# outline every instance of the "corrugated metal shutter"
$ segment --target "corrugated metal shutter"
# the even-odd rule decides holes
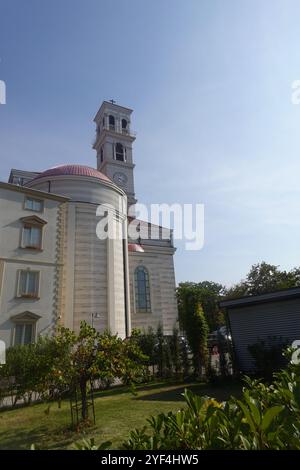
[[[240,307],[232,309],[228,308],[229,317],[231,325],[234,346],[239,369],[244,372],[253,370],[253,361],[248,349],[248,345],[254,344],[260,339],[266,339],[270,336],[276,336],[288,340],[291,344],[294,339],[300,339],[300,299],[287,300]]]

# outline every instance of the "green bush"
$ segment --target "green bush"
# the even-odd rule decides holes
[[[269,381],[273,378],[272,377],[273,373],[281,369],[286,365],[286,361],[283,355],[283,352],[287,345],[288,341],[283,339],[282,337],[270,336],[265,340],[259,339],[256,343],[248,346],[248,349],[254,361],[254,365],[256,370],[257,377],[258,376]]]
[[[208,337],[209,329],[206,317],[204,313],[203,307],[199,299],[199,294],[198,289],[194,286],[186,285],[182,285],[177,291],[179,322],[181,329],[185,332],[188,343],[192,353],[193,358],[192,363],[193,363],[194,375],[197,379],[202,379],[207,376],[209,359],[208,344]]]
[[[132,431],[128,440],[123,444],[123,448],[129,450],[170,450],[191,449],[195,450],[210,449],[238,450],[289,449],[300,450],[300,381],[299,366],[289,366],[287,370],[274,375],[274,382],[270,385],[263,384],[257,380],[246,379],[246,385],[240,400],[232,397],[225,403],[220,403],[214,399],[195,395],[190,391],[185,391],[184,395],[186,407],[175,413],[161,414],[148,420],[148,426]]]
[[[171,335],[164,335],[162,325],[159,324],[156,331],[150,327],[146,330],[142,331],[138,329],[133,329],[130,342],[136,343],[147,359],[143,363],[147,368],[147,373],[144,377],[144,381],[146,382],[155,377],[162,378],[167,378],[182,379],[190,374],[191,367],[191,363],[188,345],[186,339],[179,334],[179,330],[175,327]]]
[[[104,442],[98,445],[95,442],[94,438],[89,438],[91,439],[85,439],[78,443],[74,443],[74,449],[77,450],[83,450],[94,451],[105,450],[111,447],[112,443],[109,441]]]
[[[59,404],[64,397],[80,391],[82,419],[86,419],[88,414],[87,395],[90,382],[100,381],[104,384],[108,385],[117,379],[126,384],[140,381],[145,376],[143,364],[147,361],[147,357],[143,355],[137,344],[120,338],[107,332],[101,334],[84,322],[81,322],[79,333],[77,334],[67,328],[60,327],[56,335],[51,337],[40,337],[36,343],[13,347],[8,350],[6,362],[0,369],[0,398],[3,402],[3,397],[12,396],[12,407],[20,401],[29,405],[33,399],[39,398],[45,401],[58,400]]]
[[[53,362],[59,353],[51,338],[45,337],[39,337],[38,341],[34,344],[22,345],[9,348],[7,352],[6,363],[0,369],[0,387],[2,396],[10,396],[12,406],[14,406],[20,401],[26,404],[30,404],[33,398],[43,398],[45,391],[45,377],[50,373]]]

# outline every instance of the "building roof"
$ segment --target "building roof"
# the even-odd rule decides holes
[[[112,103],[109,101],[103,101],[95,116],[94,121],[95,123],[101,114],[105,107],[106,108],[120,112],[124,112],[130,115],[133,111],[132,109],[122,106],[116,103]]]
[[[239,298],[230,300],[225,300],[220,302],[220,307],[231,308],[261,303],[278,301],[283,300],[300,297],[300,286],[295,288],[291,288],[270,293],[263,294],[244,297]]]
[[[35,177],[32,181],[35,181],[41,178],[53,177],[58,176],[78,176],[91,177],[96,178],[102,181],[111,182],[111,180],[105,175],[99,171],[91,167],[86,166],[77,164],[67,164],[56,166],[42,172]]]
[[[11,169],[11,170],[8,182],[10,183],[14,183],[14,178],[19,177],[20,179],[24,178],[23,179],[29,180],[33,178],[39,174],[39,172],[31,171],[16,169]]]
[[[23,193],[39,198],[52,199],[62,202],[65,202],[70,200],[70,198],[56,194],[29,188],[24,186],[20,186],[15,184],[10,183],[0,182],[0,188]]]

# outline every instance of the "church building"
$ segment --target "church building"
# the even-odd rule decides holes
[[[154,328],[161,324],[165,335],[171,334],[178,317],[175,290],[175,281],[173,257],[175,252],[171,233],[166,237],[162,227],[155,227],[158,235],[155,239],[143,236],[153,228],[149,222],[136,220],[134,216],[128,217],[128,208],[137,202],[134,187],[134,168],[132,147],[136,137],[131,129],[131,118],[132,110],[112,102],[104,101],[94,119],[96,126],[96,137],[94,146],[97,156],[97,169],[80,164],[67,164],[54,167],[41,172],[12,169],[8,183],[0,181],[0,338],[9,346],[34,342],[39,334],[52,334],[59,324],[78,331],[82,319],[100,331],[108,330],[123,337],[130,336],[132,328],[146,329],[150,326]],[[97,214],[97,207],[106,207],[123,237],[102,239],[97,236],[97,225],[103,216]],[[136,240],[128,237],[128,225],[133,219],[140,229],[140,235]]]

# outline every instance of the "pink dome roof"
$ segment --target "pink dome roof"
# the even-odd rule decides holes
[[[45,177],[60,176],[68,175],[81,176],[98,178],[99,180],[106,181],[110,182],[111,180],[105,175],[99,171],[93,168],[87,166],[76,164],[66,164],[64,165],[60,165],[49,169],[44,171],[34,178],[32,181]]]

